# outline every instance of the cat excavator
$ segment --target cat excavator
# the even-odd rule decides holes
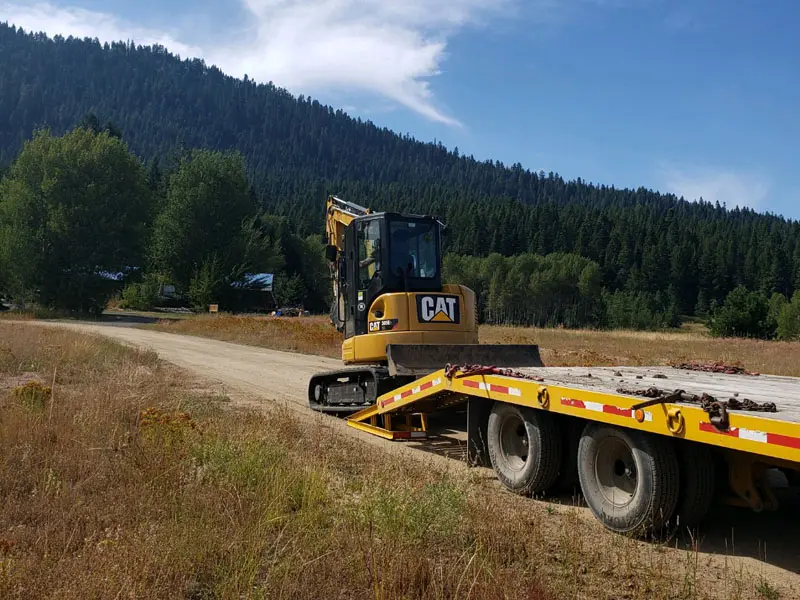
[[[537,345],[479,345],[476,294],[464,285],[442,283],[442,238],[445,225],[433,216],[378,212],[332,195],[326,199],[326,257],[329,263],[333,290],[333,299],[330,316],[332,323],[344,336],[341,356],[345,369],[314,374],[308,385],[309,406],[313,410],[344,415],[354,413],[373,404],[379,396],[448,365],[501,365],[514,368],[542,366]]]

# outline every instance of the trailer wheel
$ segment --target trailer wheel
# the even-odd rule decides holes
[[[558,426],[552,415],[537,410],[499,402],[494,404],[489,416],[487,432],[488,451],[492,466],[498,478],[506,488],[516,493],[527,495],[546,492],[556,480],[560,471],[562,451],[562,440]]]
[[[678,455],[680,462],[680,488],[678,506],[676,513],[677,526],[681,528],[693,528],[703,520],[710,509],[716,491],[716,471],[713,457],[709,449],[693,442],[683,440],[678,446]]]
[[[593,513],[608,529],[620,533],[635,533],[642,534],[658,530],[672,518],[677,505],[679,488],[679,463],[673,446],[665,439],[637,431],[590,422],[585,428],[579,444],[578,455],[578,468],[580,483],[586,502]]]

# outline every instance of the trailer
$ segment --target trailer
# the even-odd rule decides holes
[[[466,412],[467,460],[470,465],[491,467],[504,488],[523,495],[545,495],[578,486],[590,510],[604,526],[615,532],[642,535],[698,526],[716,499],[758,511],[779,508],[772,484],[778,474],[785,485],[800,485],[800,378],[764,375],[727,367],[690,364],[661,367],[537,367],[516,369],[493,366],[447,365],[377,397],[376,403],[347,417],[347,425],[392,440],[412,440],[428,436],[428,416],[445,411]]]

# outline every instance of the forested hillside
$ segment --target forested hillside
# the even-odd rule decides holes
[[[50,127],[56,135],[69,130],[89,112],[116,124],[130,148],[146,162],[160,156],[163,164],[176,164],[177,148],[237,149],[244,155],[252,187],[261,211],[285,215],[299,236],[321,232],[324,196],[331,192],[377,209],[396,209],[438,214],[449,224],[446,251],[455,255],[576,254],[592,261],[598,288],[618,305],[622,315],[638,304],[672,322],[670,315],[704,313],[740,284],[767,297],[776,291],[788,297],[800,286],[800,224],[747,210],[728,210],[715,203],[694,203],[645,189],[623,190],[562,179],[557,174],[534,173],[521,167],[465,157],[438,144],[423,143],[347,116],[308,98],[296,98],[275,86],[234,79],[198,60],[179,60],[163,48],[143,48],[123,43],[103,45],[95,41],[55,38],[32,34],[0,24],[0,167],[8,165],[36,128]],[[486,282],[486,305],[503,305],[509,314],[524,310],[527,295],[508,292],[509,282]],[[544,263],[528,262],[530,269],[543,268]]]

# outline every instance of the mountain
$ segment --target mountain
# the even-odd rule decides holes
[[[376,209],[394,209],[437,214],[449,224],[447,251],[459,255],[575,253],[600,265],[603,287],[610,291],[664,295],[686,315],[721,301],[738,283],[770,295],[775,291],[788,295],[800,286],[800,223],[746,209],[730,210],[716,203],[688,201],[645,189],[624,189],[565,180],[553,173],[536,172],[494,161],[479,161],[438,144],[421,142],[349,116],[304,96],[295,97],[274,85],[233,78],[199,60],[181,60],[162,47],[142,47],[129,43],[101,44],[97,41],[32,34],[7,24],[0,24],[0,166],[8,164],[36,128],[49,127],[57,134],[70,129],[90,112],[114,124],[134,151],[146,161],[157,157],[168,162],[182,148],[239,149],[246,158],[253,187],[263,209],[288,216],[300,234],[322,231],[324,198],[331,192]]]

